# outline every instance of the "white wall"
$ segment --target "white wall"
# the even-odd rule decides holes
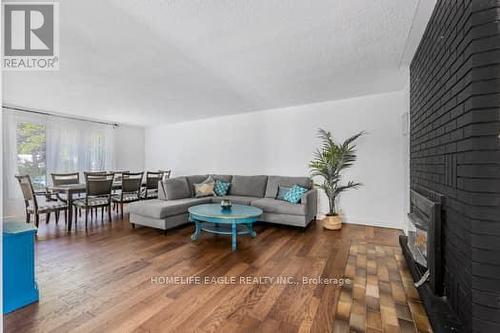
[[[140,171],[144,170],[145,166],[145,154],[144,150],[145,144],[145,129],[142,127],[136,127],[121,125],[115,129],[114,136],[114,169],[117,170]]]
[[[330,129],[336,138],[341,140],[361,130],[366,130],[369,134],[359,141],[358,160],[345,179],[361,181],[364,185],[361,189],[348,192],[341,199],[341,207],[345,222],[402,228],[404,217],[405,170],[404,161],[404,145],[401,116],[407,109],[406,96],[404,92],[389,93],[321,103],[298,106],[161,126],[146,129],[146,167],[150,169],[173,169],[173,176],[214,172],[237,174],[247,174],[308,175],[308,162],[319,143],[316,134],[318,128]],[[322,213],[327,211],[327,201],[322,196],[319,206]]]

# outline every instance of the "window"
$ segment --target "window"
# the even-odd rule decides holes
[[[26,174],[30,175],[35,189],[43,188],[47,184],[46,141],[46,127],[43,125],[27,122],[18,122],[16,130],[17,154],[17,163],[19,174]]]
[[[114,154],[114,130],[113,126],[91,122],[19,111],[2,108],[2,118],[3,172],[2,178],[4,205],[5,211],[14,215],[22,205],[22,193],[15,177],[16,174],[30,174],[34,188],[38,190],[51,185],[50,173],[80,172],[92,170],[112,170]]]

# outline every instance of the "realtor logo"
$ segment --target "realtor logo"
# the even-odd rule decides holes
[[[4,24],[3,53],[2,65],[4,70],[40,70],[45,71],[58,70],[59,58],[59,12],[58,3],[36,2],[8,2],[3,4],[3,20]]]

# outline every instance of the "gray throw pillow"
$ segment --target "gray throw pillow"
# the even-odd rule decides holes
[[[174,178],[171,178],[164,181],[164,189],[166,196],[166,200],[173,200],[186,198],[190,197],[190,191],[188,183],[186,177],[178,177]]]
[[[290,192],[291,187],[281,186],[279,186],[278,189],[278,193],[276,199],[285,201],[285,195],[289,190]]]
[[[161,200],[167,200],[165,189],[165,182],[161,180],[158,183],[158,199]]]

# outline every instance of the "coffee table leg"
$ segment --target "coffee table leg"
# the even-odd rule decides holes
[[[198,240],[201,232],[201,226],[200,222],[195,220],[195,232],[191,235],[191,239],[194,240]]]
[[[236,223],[232,223],[232,251],[236,251],[237,247],[237,227]]]
[[[249,233],[250,234],[252,238],[256,238],[256,233],[253,229],[253,223],[248,223],[247,225]]]

